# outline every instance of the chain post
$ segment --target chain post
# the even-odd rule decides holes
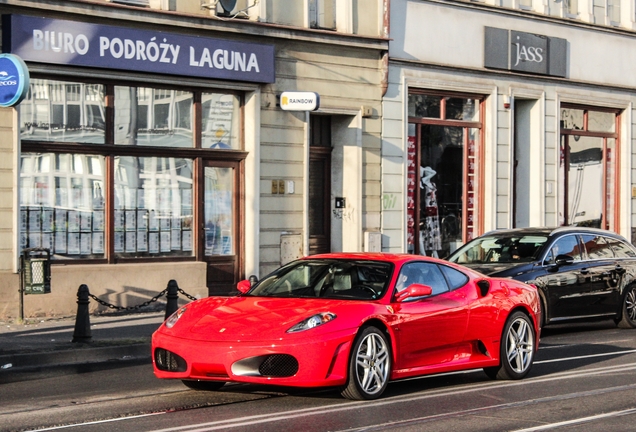
[[[83,284],[78,288],[77,299],[78,306],[74,332],[72,342],[74,343],[78,342],[82,343],[91,342],[92,337],[91,333],[89,313],[89,298],[90,294],[87,285]]]
[[[179,289],[177,282],[174,280],[170,280],[167,287],[167,302],[166,306],[165,319],[169,318],[173,313],[177,311],[178,307]]]

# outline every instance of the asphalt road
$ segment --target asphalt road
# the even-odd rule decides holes
[[[155,380],[149,364],[122,363],[78,368],[66,368],[8,375],[0,383],[0,430],[119,431],[308,431],[520,431],[627,431],[636,429],[636,330],[619,329],[609,322],[554,326],[544,329],[539,350],[530,376],[520,381],[492,381],[480,370],[415,379],[391,383],[383,397],[376,401],[356,402],[343,399],[333,390],[312,391],[241,385],[227,385],[219,392],[200,392],[187,389],[178,381]]]

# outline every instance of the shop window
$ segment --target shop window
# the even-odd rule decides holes
[[[103,85],[93,84],[74,84],[48,80],[32,79],[29,92],[20,105],[20,139],[40,141],[69,142],[79,142],[101,144],[105,143],[105,91]]]
[[[193,255],[192,225],[193,221],[193,164],[191,159],[149,157],[115,157],[114,254],[120,257],[170,256]]]
[[[559,169],[559,224],[585,226],[614,230],[618,226],[615,197],[618,193],[617,170],[618,141],[617,112],[608,110],[581,108],[564,104],[561,109],[561,139]]]
[[[216,149],[230,149],[241,150],[239,135],[239,110],[240,102],[237,96],[232,94],[212,93],[202,93],[202,147]]]
[[[115,86],[115,144],[147,146],[176,147],[193,147],[193,93],[184,91],[135,87],[129,87]]]
[[[407,151],[407,251],[418,254],[443,257],[448,255],[463,243],[479,235],[481,231],[479,213],[480,186],[479,177],[480,168],[479,159],[482,137],[480,115],[481,98],[458,95],[410,94],[409,99],[409,121]]]
[[[56,259],[73,258],[103,258],[105,253],[104,246],[104,157],[96,155],[51,154],[23,153],[21,157],[20,218],[20,248],[49,248]]]
[[[234,169],[222,167],[208,167],[204,167],[204,203],[205,235],[204,252],[206,256],[219,255],[230,255],[234,253],[233,249],[234,239],[233,205],[234,183]]]

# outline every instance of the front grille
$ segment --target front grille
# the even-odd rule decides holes
[[[187,368],[187,364],[185,360],[181,357],[167,350],[161,348],[157,348],[154,353],[155,363],[156,366],[159,370],[171,372],[185,372]]]
[[[259,367],[259,372],[262,376],[271,377],[289,377],[295,375],[298,371],[299,366],[297,361],[293,356],[286,354],[278,354],[272,355],[266,357]]]

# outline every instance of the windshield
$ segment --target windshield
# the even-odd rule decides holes
[[[246,294],[251,296],[304,298],[316,298],[373,300],[381,297],[385,291],[391,277],[393,267],[391,263],[363,260],[338,260],[317,259],[313,260],[299,260],[285,266],[263,279]]]
[[[536,260],[541,249],[548,239],[548,236],[538,235],[488,235],[476,239],[463,246],[449,257],[449,261],[463,264],[517,263],[526,262],[531,262]]]

